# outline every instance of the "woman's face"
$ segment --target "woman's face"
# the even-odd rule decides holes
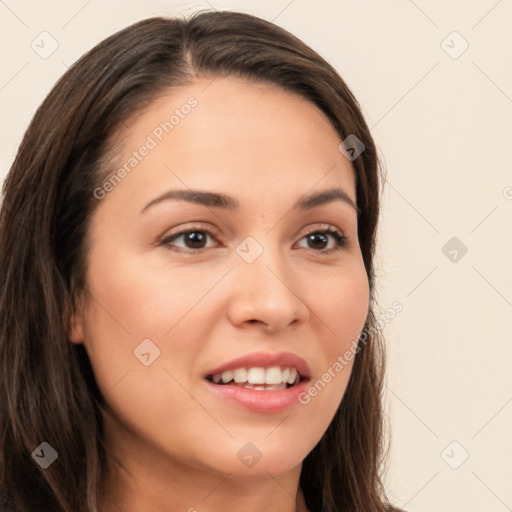
[[[369,287],[357,236],[355,177],[350,161],[337,149],[341,140],[324,115],[310,102],[274,86],[229,78],[217,78],[174,89],[128,123],[114,169],[115,177],[94,192],[99,201],[89,227],[90,246],[84,307],[76,319],[70,340],[85,344],[99,387],[113,412],[105,431],[112,449],[127,468],[151,471],[165,467],[169,473],[179,467],[250,479],[296,471],[328,427],[342,399],[352,368],[352,361],[339,362],[364,327],[369,304]],[[295,370],[301,371],[303,382],[291,387],[276,384],[267,389],[259,380],[263,375],[270,383],[291,379]],[[333,189],[341,191],[325,200],[303,201],[308,197]],[[226,380],[233,378],[239,383],[215,383],[222,371]],[[246,381],[256,382],[251,390],[244,387]],[[171,197],[173,190],[188,196]],[[340,246],[336,233],[345,238]],[[307,392],[316,383],[317,392]]]

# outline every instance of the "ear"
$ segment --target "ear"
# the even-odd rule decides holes
[[[84,332],[83,309],[81,301],[73,310],[70,319],[68,337],[71,342],[77,344],[83,343],[84,339]]]

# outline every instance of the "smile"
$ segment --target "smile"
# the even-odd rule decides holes
[[[244,367],[226,371],[219,373],[209,375],[205,378],[214,384],[237,386],[260,391],[277,390],[283,390],[298,384],[301,380],[301,376],[295,367],[282,369],[278,366],[274,366],[269,368],[257,367],[244,368]]]

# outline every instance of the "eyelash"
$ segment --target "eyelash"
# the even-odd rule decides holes
[[[331,235],[334,239],[336,244],[335,248],[318,250],[310,249],[314,252],[327,255],[345,248],[347,244],[347,238],[343,235],[341,231],[330,226],[328,228],[315,226],[313,228],[305,233],[301,234],[301,240],[313,234],[322,234]],[[213,239],[215,238],[211,231],[201,226],[193,226],[187,229],[168,236],[161,241],[161,245],[165,245],[171,250],[183,253],[202,253],[210,248],[191,249],[189,248],[184,249],[182,248],[173,248],[171,242],[182,236],[197,232],[205,233]]]

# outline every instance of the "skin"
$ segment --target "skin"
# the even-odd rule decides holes
[[[130,128],[117,137],[125,142],[116,164],[121,166],[140,147],[155,128],[193,95],[199,104],[115,187],[100,201],[90,221],[87,290],[73,323],[70,341],[85,344],[99,387],[112,411],[105,415],[106,444],[128,472],[108,457],[108,474],[102,494],[102,512],[131,511],[267,512],[273,510],[292,512],[303,507],[299,479],[303,460],[322,437],[343,398],[352,367],[352,361],[307,405],[297,404],[291,409],[274,414],[248,411],[218,398],[205,387],[202,375],[224,362],[255,351],[291,351],[309,362],[314,383],[348,349],[364,327],[369,304],[369,286],[357,237],[357,213],[349,204],[337,200],[305,212],[290,209],[302,195],[339,186],[356,203],[354,169],[338,149],[341,139],[320,109],[303,98],[272,85],[230,78],[202,79],[165,93],[127,124]],[[237,212],[176,200],[163,201],[140,214],[141,209],[160,194],[175,188],[220,192],[234,197],[241,203]],[[198,224],[206,231],[201,253],[182,235],[165,244],[161,240]],[[254,238],[264,250],[253,263],[247,263],[235,250],[248,235]],[[161,354],[147,367],[133,354],[143,339],[151,339]],[[340,230],[348,241],[337,251],[335,239],[327,233],[325,243],[308,241],[307,234],[327,229],[331,225]],[[236,454],[249,441],[263,454],[255,465],[246,468]]]

